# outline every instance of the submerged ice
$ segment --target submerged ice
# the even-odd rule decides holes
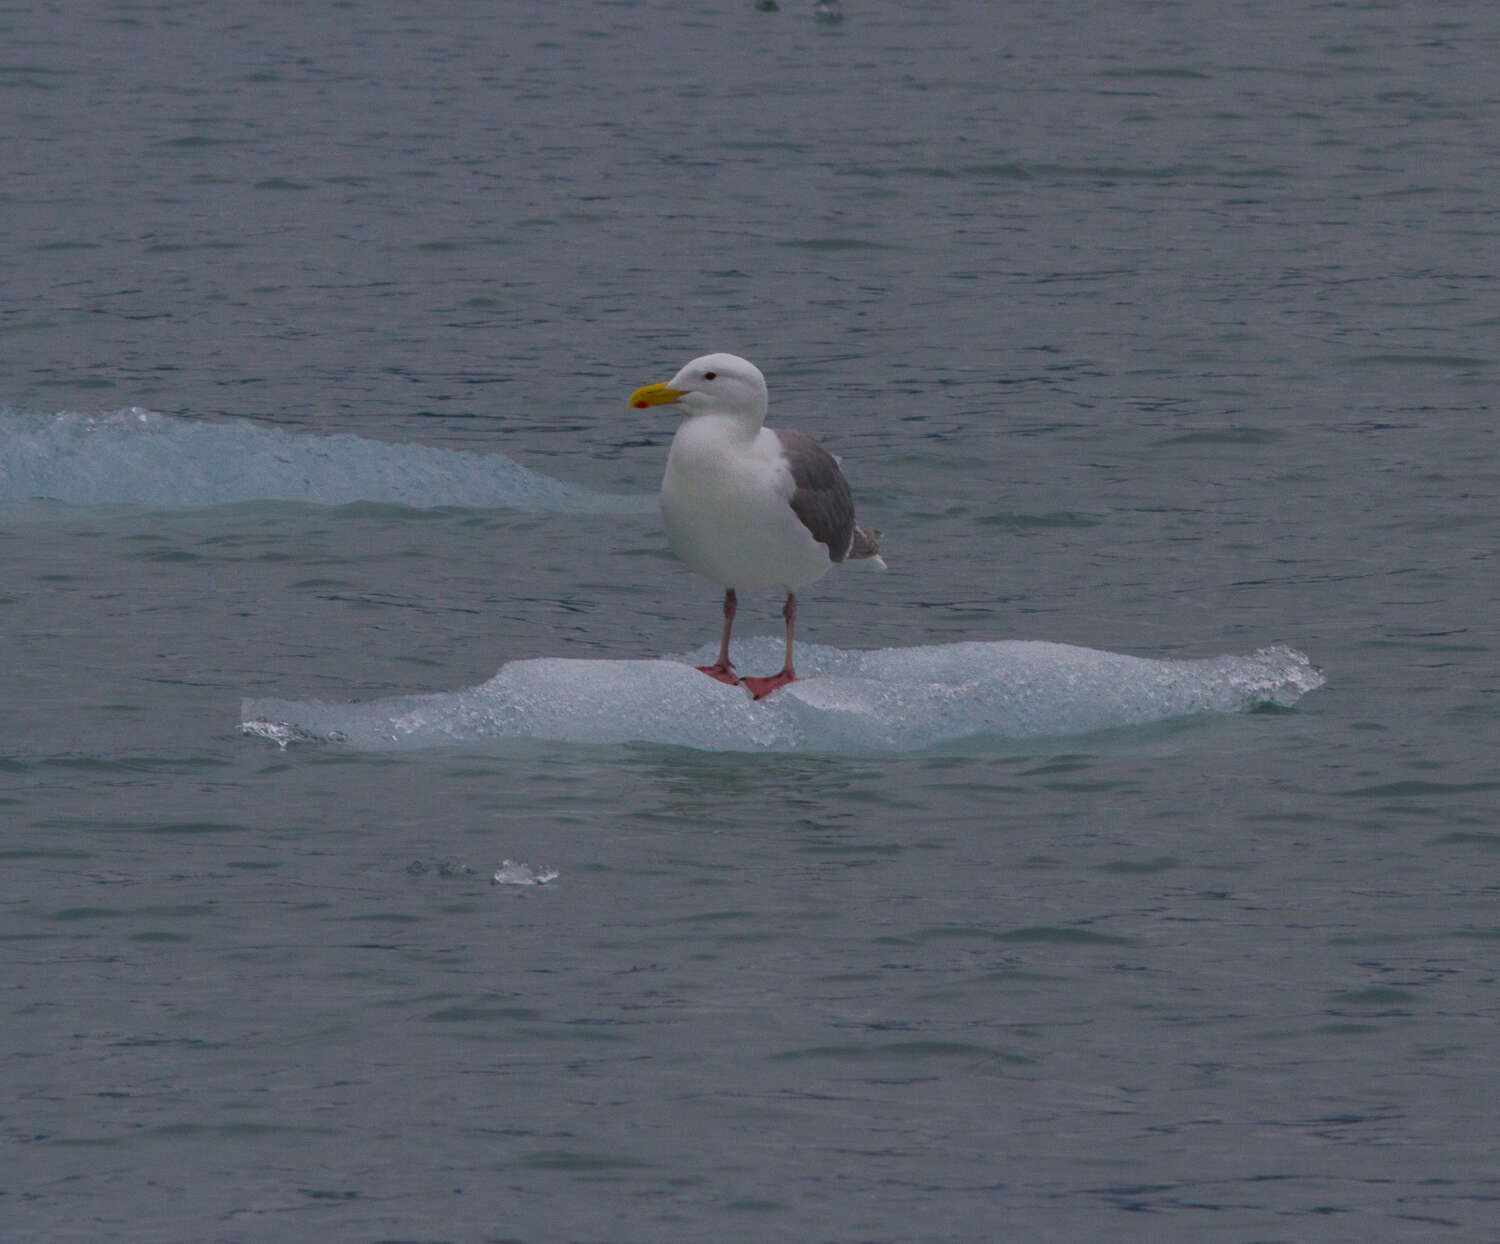
[[[242,703],[242,730],[275,742],[320,741],[373,750],[461,746],[511,739],[541,739],[584,744],[655,743],[718,751],[904,752],[980,736],[1017,740],[1084,734],[1207,713],[1236,713],[1270,705],[1288,707],[1325,681],[1304,655],[1288,647],[1271,647],[1250,655],[1161,661],[1040,641],[998,641],[863,651],[798,646],[799,680],[761,702],[701,674],[689,664],[712,659],[707,649],[682,660],[617,661],[544,658],[510,661],[489,681],[466,690],[355,703],[250,699]],[[780,659],[780,640],[760,636],[737,646],[736,659],[741,669],[773,668]]]
[[[485,454],[375,441],[349,434],[299,434],[245,420],[203,421],[178,419],[135,408],[107,414],[32,415],[0,410],[0,501],[52,500],[77,505],[136,504],[163,507],[201,507],[261,501],[288,501],[327,505],[376,502],[422,507],[509,508],[547,512],[596,513],[642,510],[654,505],[654,498],[603,494],[527,469],[502,454]]]

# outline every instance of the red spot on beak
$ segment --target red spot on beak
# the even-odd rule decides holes
[[[649,403],[644,401],[639,401],[634,404],[637,409],[645,409],[649,407]]]

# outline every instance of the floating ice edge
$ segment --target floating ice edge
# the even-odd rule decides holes
[[[52,501],[75,505],[146,505],[163,508],[191,508],[271,501],[337,506],[369,501],[413,507],[505,508],[557,513],[630,513],[654,509],[654,496],[602,493],[528,469],[501,453],[483,453],[372,440],[351,434],[296,433],[245,419],[202,420],[180,419],[136,407],[102,414],[28,414],[0,408],[0,502]]]
[[[358,703],[248,698],[241,705],[241,731],[279,744],[318,742],[376,751],[464,746],[527,738],[585,744],[652,743],[712,751],[874,753],[909,752],[975,737],[1018,740],[1087,734],[1208,713],[1238,713],[1269,706],[1289,707],[1326,681],[1303,653],[1282,645],[1241,656],[1160,660],[1042,641],[973,641],[920,647],[856,650],[798,645],[799,680],[760,702],[691,668],[712,658],[708,648],[681,659],[634,660],[526,659],[509,662],[484,684],[452,692],[403,696]],[[782,643],[768,636],[737,643],[735,663],[744,672],[778,667]]]

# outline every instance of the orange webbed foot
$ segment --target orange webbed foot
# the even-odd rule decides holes
[[[797,680],[796,675],[791,669],[784,669],[775,675],[764,677],[747,677],[740,680],[741,685],[751,692],[753,698],[757,700],[764,698],[777,689]]]
[[[717,663],[713,665],[695,667],[703,673],[716,680],[731,686],[740,685],[741,679],[734,673],[731,665],[724,663]]]

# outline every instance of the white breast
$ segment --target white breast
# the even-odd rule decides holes
[[[778,585],[790,590],[819,578],[832,566],[827,549],[813,539],[791,508],[792,480],[774,433],[762,427],[747,438],[742,422],[726,415],[699,414],[683,422],[672,443],[660,497],[661,511],[669,542],[680,559],[692,569],[725,586],[746,591]]]

